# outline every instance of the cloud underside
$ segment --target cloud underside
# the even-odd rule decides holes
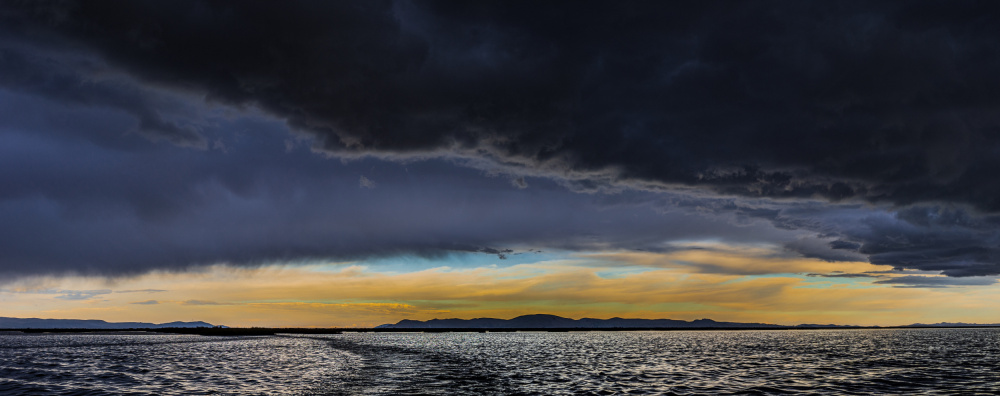
[[[399,156],[447,153],[492,161],[528,172],[544,172],[571,179],[584,189],[624,185],[697,185],[719,192],[751,196],[849,198],[900,204],[936,200],[963,202],[991,212],[1000,208],[997,183],[983,183],[999,169],[996,105],[1000,78],[993,72],[1000,60],[994,39],[999,29],[988,4],[947,5],[921,2],[783,5],[733,4],[723,13],[713,5],[683,7],[667,4],[565,6],[529,4],[462,4],[440,3],[292,4],[278,8],[258,4],[92,2],[32,4],[6,12],[5,35],[63,49],[79,46],[98,54],[113,67],[150,83],[197,91],[215,102],[258,106],[317,138],[318,149],[345,156]],[[82,92],[103,87],[65,89],[74,80],[55,65],[38,68],[8,46],[4,57],[6,85],[75,101],[101,101],[134,114],[147,132],[180,144],[205,146],[197,131],[162,119],[141,96],[138,101],[121,92]]]
[[[249,2],[67,2],[10,4],[0,12],[0,101],[11,104],[1,121],[0,259],[7,274],[71,271],[114,274],[224,262],[251,264],[273,261],[414,254],[428,256],[467,251],[506,254],[509,248],[532,249],[666,251],[671,242],[712,238],[735,244],[767,244],[774,252],[839,262],[855,261],[962,276],[1000,275],[1000,182],[1000,150],[998,13],[990,3],[772,3],[692,4],[363,2],[290,3],[279,8]]]

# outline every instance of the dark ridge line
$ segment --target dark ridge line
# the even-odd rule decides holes
[[[1000,328],[1000,325],[970,325],[968,326],[868,326],[846,327],[798,327],[792,326],[770,327],[698,327],[614,328],[494,328],[490,329],[478,328],[437,328],[433,329],[421,328],[396,329],[376,328],[157,328],[107,329],[74,329],[68,328],[58,329],[20,328],[0,329],[0,335],[15,333],[31,334],[60,333],[130,334],[139,333],[183,334],[209,336],[270,336],[280,334],[331,334],[354,333],[450,333],[454,332],[471,333],[549,332],[612,332],[635,331],[734,331],[785,330],[847,330],[870,329],[935,329],[978,328]]]

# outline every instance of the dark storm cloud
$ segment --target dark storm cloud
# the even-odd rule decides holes
[[[997,283],[997,279],[993,277],[953,277],[910,275],[897,276],[891,277],[885,275],[888,274],[900,275],[906,272],[894,271],[885,272],[875,271],[862,273],[846,273],[838,272],[826,274],[816,273],[807,274],[807,276],[813,277],[836,278],[876,278],[872,283],[877,284],[893,285],[893,287],[902,288],[944,288],[966,286],[989,286]]]
[[[781,241],[772,240],[791,254],[834,262],[839,261],[868,261],[874,264],[955,276],[983,276],[1000,274],[1000,215],[981,213],[965,205],[915,205],[902,208],[874,207],[855,204],[833,204],[811,200],[785,201],[781,200],[715,197],[696,194],[662,194],[667,198],[653,199],[654,205],[666,212],[673,210],[688,211],[723,220],[737,226],[764,222],[779,230],[786,230],[797,233],[797,237]]]
[[[840,240],[836,240],[829,243],[829,247],[833,249],[847,250],[852,251],[856,251],[862,246],[857,243],[844,241]]]
[[[859,244],[856,251],[867,256],[872,264],[891,265],[898,268],[941,271],[950,276],[1000,275],[1000,217],[993,215],[972,215],[967,209],[939,206],[916,206],[892,214],[870,215],[853,224],[843,224],[838,232],[844,240]]]
[[[359,259],[400,255],[442,257],[454,252],[474,252],[503,258],[530,248],[581,250],[620,249],[658,250],[666,240],[710,238],[743,243],[794,238],[794,231],[776,230],[765,224],[744,224],[734,228],[726,219],[674,210],[664,212],[650,203],[651,192],[626,192],[615,195],[576,194],[544,179],[531,180],[532,188],[518,189],[504,177],[433,160],[402,164],[375,160],[361,160],[344,163],[312,154],[298,144],[285,145],[288,133],[281,123],[252,113],[211,119],[200,133],[224,141],[228,149],[195,150],[150,142],[135,135],[103,136],[105,130],[122,130],[133,122],[127,114],[116,114],[99,105],[68,109],[65,103],[0,90],[0,104],[11,110],[0,122],[0,243],[0,279],[11,280],[20,275],[76,273],[115,275],[142,273],[153,269],[182,270],[197,265],[225,262],[240,265]],[[363,188],[358,180],[378,181],[376,188]]]
[[[72,271],[116,274],[217,262],[250,263],[319,258],[347,259],[398,254],[440,255],[455,251],[508,255],[512,246],[579,250],[624,249],[663,251],[670,240],[706,238],[783,246],[787,253],[830,261],[858,261],[960,276],[1000,275],[1000,181],[1000,112],[1000,5],[976,2],[383,2],[226,2],[41,1],[4,3],[0,12],[0,270],[11,275]],[[282,122],[299,134],[289,139]],[[391,166],[371,158],[396,160]]]
[[[0,43],[0,85],[8,89],[36,94],[49,99],[80,106],[103,106],[123,111],[137,119],[135,131],[155,140],[164,139],[180,146],[188,146],[205,149],[207,144],[194,125],[186,125],[165,118],[161,111],[177,106],[123,78],[105,75],[111,73],[98,62],[84,57],[48,52],[35,52],[15,46],[4,47]]]
[[[1000,6],[989,2],[384,2],[285,2],[279,6],[261,2],[66,2],[21,2],[3,12],[5,37],[49,47],[86,49],[143,81],[199,93],[213,101],[258,106],[319,138],[318,149],[342,156],[444,154],[492,161],[516,172],[541,172],[568,179],[579,190],[600,189],[602,185],[692,184],[731,194],[787,198],[820,196],[830,200],[854,198],[901,204],[929,201],[965,202],[987,211],[1000,210],[1000,184],[992,179],[1000,168],[1000,117],[995,113],[1000,89]],[[136,109],[146,128],[185,141],[198,138]]]
[[[1000,216],[980,213],[967,207],[948,205],[917,205],[894,211],[877,210],[854,205],[824,205],[813,202],[798,203],[740,204],[740,200],[728,200],[729,203],[716,204],[714,210],[722,212],[724,207],[736,214],[767,221],[780,229],[809,231],[813,233],[783,244],[786,249],[801,255],[831,261],[868,261],[873,264],[892,266],[896,268],[940,272],[951,277],[1000,275]],[[751,206],[747,211],[742,206]]]
[[[899,285],[895,287],[911,287],[934,288],[961,286],[985,286],[997,283],[996,278],[987,278],[983,277],[971,278],[930,277],[930,276],[901,276],[903,277],[890,278],[873,282],[879,284]]]
[[[826,243],[824,240],[815,238],[803,238],[798,240],[787,243],[783,246],[787,249],[798,253],[805,257],[815,258],[831,262],[840,261],[867,261],[867,257],[857,252],[857,247],[853,251],[835,248],[833,243]]]

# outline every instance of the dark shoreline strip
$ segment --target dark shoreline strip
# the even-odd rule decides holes
[[[469,332],[475,333],[498,332],[610,332],[633,331],[721,331],[772,330],[846,330],[869,329],[925,329],[968,328],[1000,328],[1000,326],[895,326],[873,327],[789,327],[698,327],[648,328],[404,328],[236,328],[143,328],[110,330],[106,329],[40,329],[34,328],[0,329],[0,333],[14,334],[69,333],[105,333],[122,334],[145,333],[185,334],[211,336],[265,336],[279,334],[341,334],[346,332],[361,333],[434,333]]]

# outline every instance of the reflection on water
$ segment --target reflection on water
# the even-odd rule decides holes
[[[876,330],[612,332],[526,333],[347,333],[339,335],[223,338],[179,335],[0,335],[0,394],[133,394],[137,395],[190,394],[608,394],[829,393],[839,394],[969,392],[996,393],[1000,378],[1000,329],[890,329]]]
[[[298,394],[323,389],[330,378],[351,376],[359,358],[346,352],[328,348],[325,342],[309,339],[278,337],[223,338],[182,335],[83,335],[0,336],[0,394],[51,394],[55,393],[74,394],[156,395],[241,394]]]

